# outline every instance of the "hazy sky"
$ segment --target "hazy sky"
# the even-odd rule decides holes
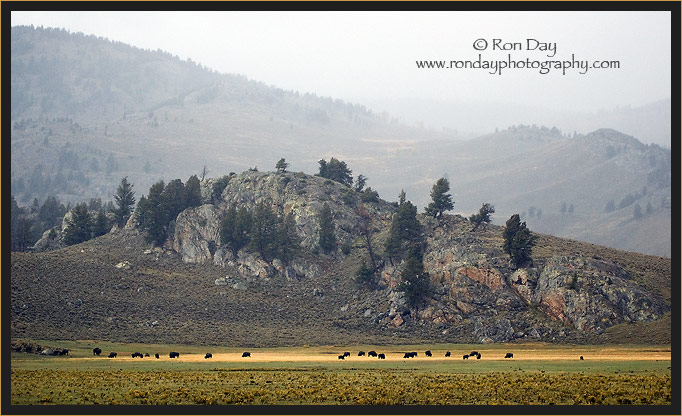
[[[450,11],[446,12],[252,12],[245,11],[193,12],[12,12],[12,25],[41,25],[101,36],[144,48],[164,50],[222,72],[243,74],[250,78],[280,87],[362,103],[365,99],[420,98],[463,101],[471,100],[542,106],[560,110],[591,110],[628,105],[637,106],[671,96],[671,29],[669,12],[499,12]],[[619,61],[618,69],[589,69],[571,68],[563,75],[561,70],[552,68],[548,74],[539,74],[540,69],[504,69],[501,74],[490,74],[491,69],[417,69],[416,60],[478,60],[480,52],[483,61],[495,60],[534,61],[565,60]],[[556,50],[540,51],[539,41]],[[478,47],[487,46],[484,51],[475,50],[474,42]],[[506,42],[513,50],[501,50]]]

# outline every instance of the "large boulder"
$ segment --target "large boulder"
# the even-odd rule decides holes
[[[201,206],[184,210],[178,216],[175,224],[174,235],[172,242],[172,249],[182,256],[183,261],[191,263],[202,263],[206,261],[212,260],[219,244],[219,236],[220,222],[214,206],[210,204],[206,204]]]

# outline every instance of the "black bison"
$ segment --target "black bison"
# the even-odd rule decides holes
[[[144,357],[148,357],[151,355],[149,353],[145,353],[144,356]]]
[[[160,357],[158,353],[155,353],[155,358],[157,359],[161,358]]]
[[[340,360],[344,360],[345,359],[345,355],[338,355],[338,359]]]
[[[250,352],[243,352],[242,357],[251,357],[251,356]]]
[[[379,353],[378,355],[378,359],[384,359],[386,358],[384,353]]]
[[[449,351],[448,351],[445,353],[445,357],[449,357],[451,356],[451,352]]]
[[[212,353],[206,353],[204,358],[206,359],[211,358],[212,358]]]
[[[102,350],[99,348],[97,347],[93,349],[93,355],[99,356],[101,354]]]
[[[404,353],[403,359],[404,357],[404,359],[408,358],[411,358],[411,354],[409,353]]]
[[[469,356],[477,356],[479,353],[477,351],[473,351],[469,353]]]
[[[170,352],[169,355],[170,358],[179,358],[179,355],[181,355],[177,352]]]
[[[584,360],[584,357],[582,356],[580,356],[580,360]]]
[[[135,352],[131,354],[132,358],[137,358],[135,357],[143,358],[143,354],[138,352]]]
[[[110,352],[110,355],[109,353],[108,358],[113,358],[117,357],[117,353],[115,352]]]
[[[506,353],[505,357],[503,358],[513,358],[513,353]]]
[[[426,350],[428,351],[425,351],[425,355],[428,357],[432,357],[432,354],[430,350]]]
[[[359,351],[358,356],[365,356],[365,352],[363,351]]]
[[[464,354],[463,357],[463,359],[468,359],[469,357],[469,355],[468,354]]]
[[[369,351],[367,354],[368,357],[377,357],[377,353],[376,352],[372,350],[373,351]]]
[[[479,352],[476,357],[477,359],[481,359],[481,355]]]
[[[345,352],[343,353],[344,357],[350,357],[351,353],[349,352]]]

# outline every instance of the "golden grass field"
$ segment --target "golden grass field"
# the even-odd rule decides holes
[[[573,405],[582,404],[619,405],[628,404],[671,405],[671,351],[669,346],[559,346],[548,344],[479,345],[333,346],[246,349],[169,345],[113,344],[105,346],[117,349],[119,358],[106,359],[107,348],[100,357],[92,356],[90,341],[77,341],[70,344],[73,349],[68,357],[42,357],[34,354],[12,353],[11,404],[141,404],[164,405],[199,404],[361,404],[480,405],[509,404],[532,405],[555,404]],[[385,360],[357,356],[358,350],[374,350],[387,356]],[[463,360],[462,355],[473,350],[480,352],[483,358]],[[149,352],[151,357],[132,359],[130,352]],[[417,350],[418,358],[403,359],[403,353]],[[180,358],[169,359],[168,351],[180,351]],[[352,354],[343,360],[337,358],[347,350]],[[505,352],[513,352],[514,359],[504,359]],[[249,351],[252,357],[241,358],[242,351]],[[204,352],[212,352],[213,358],[205,359]],[[425,357],[424,352],[429,349],[434,357]],[[444,358],[445,351],[451,351],[452,357]],[[154,352],[159,352],[160,358],[154,359]]]

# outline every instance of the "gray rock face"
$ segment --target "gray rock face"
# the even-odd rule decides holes
[[[318,216],[324,203],[328,203],[333,214],[336,238],[339,242],[352,241],[356,233],[355,229],[359,219],[355,209],[343,201],[348,187],[323,178],[310,176],[300,173],[265,173],[248,171],[232,177],[222,194],[223,200],[218,209],[224,212],[235,204],[251,209],[261,202],[271,203],[274,211],[281,215],[292,213],[295,219],[302,246],[308,248],[317,247],[319,236]],[[383,225],[389,224],[393,208],[389,203],[381,202],[364,204],[374,221]]]
[[[65,245],[62,240],[62,232],[56,228],[45,230],[40,239],[36,242],[32,248],[32,251],[37,252],[41,252],[54,250],[65,247]]]
[[[219,244],[219,232],[220,222],[216,213],[216,209],[213,205],[208,204],[185,210],[178,215],[175,226],[174,235],[172,242],[172,249],[182,256],[183,261],[191,263],[202,263],[206,261],[212,260]]]

